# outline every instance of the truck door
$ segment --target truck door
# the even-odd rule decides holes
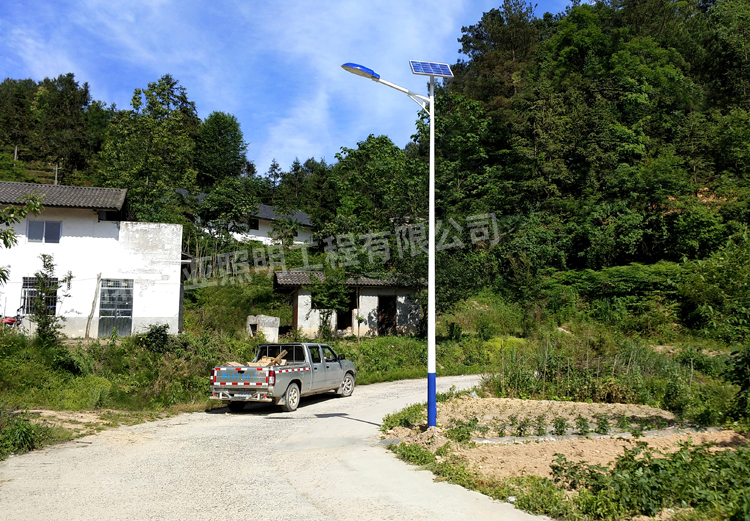
[[[311,387],[312,391],[320,390],[326,388],[327,379],[325,366],[322,360],[319,345],[310,345],[309,348],[311,368],[312,368]]]
[[[341,364],[338,360],[336,355],[330,347],[326,345],[321,345],[323,360],[326,372],[327,388],[338,388],[340,385],[343,378],[343,371]]]

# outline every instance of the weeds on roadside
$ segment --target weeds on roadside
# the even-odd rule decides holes
[[[408,428],[426,421],[426,408],[424,404],[413,404],[398,412],[386,415],[383,420],[380,429],[383,433],[384,432],[398,426]]]

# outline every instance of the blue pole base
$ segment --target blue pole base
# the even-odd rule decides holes
[[[436,426],[437,413],[436,400],[436,373],[428,373],[428,427]]]

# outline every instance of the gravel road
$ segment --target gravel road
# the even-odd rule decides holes
[[[181,415],[165,420],[116,429],[0,462],[0,518],[11,520],[189,520],[196,519],[305,520],[520,520],[545,519],[520,512],[510,504],[499,502],[451,484],[434,482],[432,474],[401,462],[379,442],[378,428],[383,415],[426,398],[426,380],[412,380],[356,387],[353,397],[342,398],[326,395],[303,398],[298,410],[289,414],[264,404],[249,404],[244,412],[230,415],[226,409]],[[445,391],[452,385],[465,389],[477,383],[478,376],[438,378],[438,391]]]

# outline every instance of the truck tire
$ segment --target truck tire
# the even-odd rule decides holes
[[[344,377],[343,381],[337,394],[343,397],[347,397],[351,396],[354,390],[355,384],[355,378],[352,373],[347,373]]]
[[[239,412],[241,411],[245,408],[246,402],[242,401],[231,401],[228,403],[228,407],[231,412]]]
[[[295,383],[291,383],[288,387],[284,395],[284,402],[282,406],[282,409],[287,412],[292,412],[296,410],[299,404],[300,398],[300,393],[298,385]]]

